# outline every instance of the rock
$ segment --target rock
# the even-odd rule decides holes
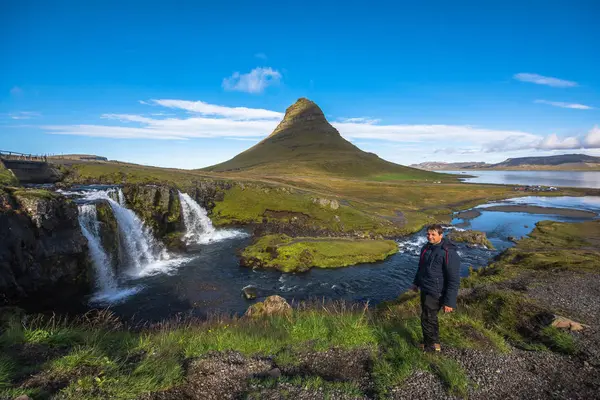
[[[518,242],[518,239],[513,236],[508,236],[507,239],[509,241],[516,243]]]
[[[283,297],[277,295],[273,295],[266,298],[264,302],[259,302],[250,306],[247,310],[244,316],[254,318],[270,315],[279,314],[287,314],[291,313],[291,307]]]
[[[0,209],[0,304],[5,303],[11,304],[25,300],[34,307],[39,307],[42,303],[46,308],[63,301],[67,301],[70,297],[88,293],[91,287],[93,272],[88,257],[87,241],[83,235],[78,220],[78,212],[77,205],[63,196],[42,190],[20,188],[12,190],[5,190],[2,196],[7,198],[12,207]]]
[[[322,207],[328,207],[336,211],[339,207],[339,202],[336,200],[331,200],[324,198],[314,198],[312,199],[313,203],[320,205]]]
[[[243,296],[248,300],[256,299],[257,295],[257,290],[255,287],[251,286],[247,286],[242,289]]]
[[[14,400],[32,400],[28,395],[22,394],[24,395],[21,395],[15,398]]]
[[[568,329],[571,331],[580,331],[590,327],[584,324],[579,323],[562,316],[554,315],[554,319],[551,324],[551,326],[562,329]]]
[[[495,249],[491,242],[487,238],[486,233],[474,230],[469,230],[461,231],[453,230],[448,236],[449,239],[455,242],[464,242],[470,245],[478,245],[483,246],[489,249]]]
[[[181,206],[178,193],[176,189],[165,186],[149,185],[125,185],[122,189],[129,208],[135,212],[147,225],[151,227],[154,235],[161,240],[166,236],[175,232],[181,232],[185,229],[181,212]]]
[[[99,224],[99,231],[102,247],[109,256],[111,265],[114,271],[117,271],[120,255],[119,253],[120,233],[117,221],[113,213],[112,208],[107,200],[101,200],[96,203],[96,213]]]

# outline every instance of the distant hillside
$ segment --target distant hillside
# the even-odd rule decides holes
[[[491,165],[484,162],[456,162],[452,163],[442,162],[424,162],[422,163],[410,165],[410,167],[416,168],[429,171],[444,170],[454,170],[480,168],[485,168]]]
[[[491,165],[491,168],[498,169],[505,167],[539,166],[563,166],[566,164],[600,164],[600,158],[582,154],[564,154],[566,155],[561,155],[538,157],[530,157],[510,158],[500,163]]]
[[[485,170],[489,169],[496,170],[581,170],[600,171],[600,157],[596,157],[583,154],[566,154],[564,155],[530,157],[510,158],[502,162],[495,164],[488,164],[484,162],[458,162],[454,163],[438,162],[426,162],[410,166],[430,171],[443,170]]]
[[[363,151],[342,137],[339,133],[326,119],[321,109],[313,102],[302,97],[286,110],[284,118],[273,132],[259,143],[225,162],[202,169],[214,172],[249,172],[267,175],[306,175],[325,174],[350,177],[368,177],[388,179],[419,179],[448,180],[447,176],[420,170],[400,165],[381,159],[377,155]]]
[[[62,155],[55,155],[47,157],[51,160],[64,159],[69,160],[92,161],[107,161],[109,160],[105,157],[95,155],[83,154],[66,154]]]

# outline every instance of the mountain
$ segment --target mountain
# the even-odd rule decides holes
[[[561,155],[538,157],[530,157],[510,158],[500,163],[492,165],[491,168],[497,169],[519,167],[533,166],[554,167],[565,167],[569,165],[574,166],[584,166],[584,164],[600,164],[600,157],[595,157],[583,154],[564,154],[566,155]]]
[[[214,172],[250,172],[262,174],[302,174],[306,175],[325,174],[341,176],[366,177],[391,176],[391,179],[445,179],[440,175],[392,163],[382,159],[376,155],[362,150],[343,138],[335,128],[328,122],[319,106],[306,98],[300,98],[286,110],[284,118],[270,135],[257,144],[225,162],[202,169]]]
[[[444,170],[454,170],[480,168],[485,168],[491,165],[484,162],[456,162],[452,163],[442,162],[424,162],[422,163],[410,165],[410,167],[416,168],[429,171]]]

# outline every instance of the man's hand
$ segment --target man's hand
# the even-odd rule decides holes
[[[418,286],[416,285],[412,285],[410,289],[411,290],[417,292],[418,290]]]
[[[449,313],[454,311],[454,309],[453,308],[448,306],[444,306],[443,309],[444,313]]]

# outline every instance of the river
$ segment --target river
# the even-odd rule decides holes
[[[252,237],[239,231],[209,228],[211,240],[201,240],[190,246],[186,254],[164,254],[162,248],[135,264],[122,266],[123,273],[115,277],[110,285],[100,284],[97,291],[87,301],[90,308],[110,308],[120,317],[146,321],[155,321],[180,315],[206,316],[215,313],[242,314],[252,302],[244,299],[241,292],[244,287],[253,286],[258,290],[258,301],[269,295],[277,294],[292,302],[313,299],[344,300],[374,304],[395,298],[410,286],[415,273],[420,249],[425,242],[424,232],[397,239],[400,252],[381,262],[336,269],[313,269],[304,273],[283,273],[271,270],[254,270],[239,266],[239,259],[236,253],[250,243]],[[514,244],[508,237],[519,238],[529,233],[539,220],[580,221],[594,219],[594,213],[584,218],[556,215],[493,211],[485,209],[494,205],[517,205],[528,204],[549,207],[580,209],[600,214],[600,197],[587,197],[583,198],[565,197],[551,198],[526,197],[479,206],[467,217],[457,215],[448,229],[477,229],[485,232],[497,249],[491,250],[458,244],[463,277],[467,274],[470,267],[478,268],[485,265],[501,251]],[[135,218],[127,213],[116,195],[110,204],[120,212],[130,231],[143,228],[135,228]],[[99,197],[104,199],[112,198],[103,192],[88,194],[78,200],[82,209]],[[107,279],[100,269],[99,279]],[[197,216],[206,218],[201,211]]]
[[[600,171],[504,171],[492,170],[488,171],[478,170],[463,170],[459,171],[437,171],[435,172],[473,176],[460,179],[467,183],[483,183],[498,184],[521,185],[532,185],[563,187],[573,187],[600,188]]]

